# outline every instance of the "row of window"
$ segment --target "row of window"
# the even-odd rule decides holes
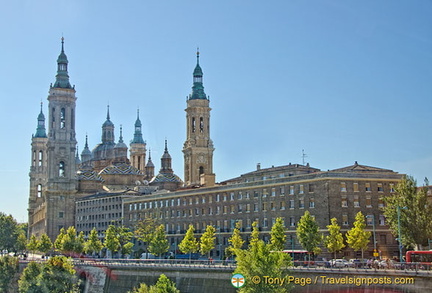
[[[372,208],[372,200],[371,196],[366,196],[365,200],[365,204],[366,208]],[[353,207],[358,208],[360,208],[360,203],[359,198],[358,196],[354,196],[353,203]],[[348,201],[346,197],[342,197],[341,202],[341,207],[345,208],[349,207],[348,205]],[[385,205],[383,200],[381,199],[379,199],[378,206],[379,208],[383,208]]]
[[[348,190],[347,185],[345,182],[341,182],[340,185],[340,191],[343,192],[351,191],[351,187],[350,185]],[[352,182],[352,191],[355,192],[360,192],[361,188],[360,189],[359,183],[354,182],[353,184]],[[364,183],[363,190],[366,192],[372,192],[372,190],[371,183]],[[380,193],[384,192],[384,190],[383,183],[377,183],[375,192],[376,191]],[[391,193],[395,192],[395,185],[394,183],[390,183],[389,186],[389,190]]]
[[[81,207],[86,206],[91,206],[96,205],[94,206],[99,206],[102,204],[114,202],[121,202],[121,197],[117,197],[111,197],[95,199],[91,200],[81,201],[77,202],[77,206]]]
[[[105,205],[100,206],[96,206],[83,208],[78,208],[77,211],[78,214],[82,213],[97,212],[114,210],[118,210],[121,209],[121,204],[115,204],[111,205],[103,206]]]

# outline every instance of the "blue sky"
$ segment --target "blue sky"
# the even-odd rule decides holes
[[[124,140],[128,143],[133,138],[133,124],[139,107],[143,124],[143,134],[158,171],[166,137],[176,174],[183,178],[183,144],[185,140],[185,117],[186,97],[191,91],[193,70],[196,63],[196,47],[200,48],[200,63],[203,70],[205,91],[210,96],[211,112],[211,136],[215,145],[214,166],[217,182],[254,170],[259,162],[263,168],[291,163],[302,163],[302,148],[307,155],[306,160],[311,166],[325,170],[348,166],[357,161],[362,164],[390,169],[414,176],[421,185],[425,176],[432,179],[432,119],[432,1],[410,1],[285,1],[222,0],[218,1],[82,1],[18,1],[3,2],[0,14],[1,45],[0,51],[0,94],[3,109],[0,122],[2,133],[0,179],[0,211],[11,214],[19,221],[27,221],[27,210],[31,136],[35,131],[41,100],[46,112],[49,85],[54,82],[61,35],[65,37],[65,51],[69,60],[69,76],[77,91],[77,136],[80,153],[88,133],[90,146],[94,147],[101,139],[101,128],[106,116],[106,105],[110,105],[111,119],[116,126],[116,141],[122,124]]]

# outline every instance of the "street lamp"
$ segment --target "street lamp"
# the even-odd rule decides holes
[[[371,215],[367,215],[366,218],[370,218],[372,219],[373,231],[373,235],[374,251],[373,255],[374,257],[378,256],[377,253],[377,249],[376,244],[377,246],[376,237],[375,222],[375,218],[373,214]]]
[[[401,231],[401,227],[400,220],[401,214],[400,210],[403,209],[407,209],[407,207],[403,207],[397,206],[397,213],[398,231],[398,236],[399,252],[399,256],[400,262],[403,262],[402,253],[402,246]]]

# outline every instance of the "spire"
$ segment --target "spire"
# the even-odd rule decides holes
[[[34,137],[41,137],[45,138],[47,137],[46,133],[45,124],[45,117],[42,110],[43,103],[41,101],[41,108],[40,112],[38,116],[38,123],[36,133]]]
[[[123,143],[122,129],[122,125],[120,125],[120,132],[119,143]]]
[[[107,117],[105,122],[103,123],[102,128],[102,142],[105,143],[110,143],[114,144],[114,124],[111,122],[110,117],[109,109],[109,105],[107,105]]]
[[[189,100],[196,99],[207,99],[207,97],[204,91],[203,82],[203,73],[201,68],[199,64],[199,49],[197,49],[197,63],[193,73],[193,82],[192,93],[189,97]]]
[[[86,134],[85,146],[81,154],[81,162],[83,163],[83,167],[86,168],[91,168],[92,153],[89,149],[88,144],[88,135]]]
[[[142,136],[142,126],[141,122],[139,118],[139,109],[137,109],[137,118],[135,124],[135,128],[134,137],[131,143],[144,144],[146,144],[145,143]]]
[[[79,157],[78,149],[78,145],[77,144],[76,149],[75,161],[76,165],[82,164],[81,163],[81,161]]]
[[[171,157],[168,151],[167,144],[167,140],[165,140],[165,149],[161,159],[161,168],[160,173],[173,173],[173,171],[171,165]]]
[[[69,81],[69,77],[67,68],[68,64],[68,60],[66,55],[64,52],[64,39],[62,36],[61,41],[62,46],[61,48],[61,52],[57,60],[58,66],[56,78],[56,80],[53,87],[56,88],[72,88],[72,87]]]

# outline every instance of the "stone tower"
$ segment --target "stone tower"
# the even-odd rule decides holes
[[[62,227],[66,228],[74,225],[74,209],[75,196],[77,189],[75,153],[76,149],[75,126],[75,110],[76,102],[75,89],[71,85],[69,81],[67,56],[64,51],[64,39],[62,38],[62,45],[61,52],[57,60],[58,66],[55,84],[50,86],[48,98],[49,119],[48,126],[49,130],[46,145],[46,174],[47,178],[46,185],[42,187],[42,193],[43,203],[35,208],[29,222],[30,235],[39,235],[45,232],[53,241]]]
[[[183,147],[184,159],[184,167],[185,185],[189,186],[204,185],[209,186],[214,185],[215,179],[213,172],[213,155],[214,149],[212,140],[210,138],[210,114],[209,99],[204,92],[203,81],[203,73],[199,63],[199,52],[197,52],[197,63],[193,73],[193,81],[192,92],[187,99],[186,118],[187,137]]]
[[[141,122],[139,118],[139,110],[137,110],[137,118],[135,124],[135,128],[134,137],[130,144],[130,159],[132,166],[144,173],[145,171],[146,148],[146,144],[142,136],[142,126]]]
[[[32,137],[31,148],[32,146],[32,154],[30,171],[29,175],[30,179],[29,208],[28,207],[29,225],[30,231],[38,236],[43,233],[45,233],[45,222],[43,221],[45,213],[44,210],[46,205],[47,173],[47,142],[48,140],[45,127],[45,117],[42,110],[42,102],[41,105],[41,110],[38,116],[38,123],[36,132]]]

